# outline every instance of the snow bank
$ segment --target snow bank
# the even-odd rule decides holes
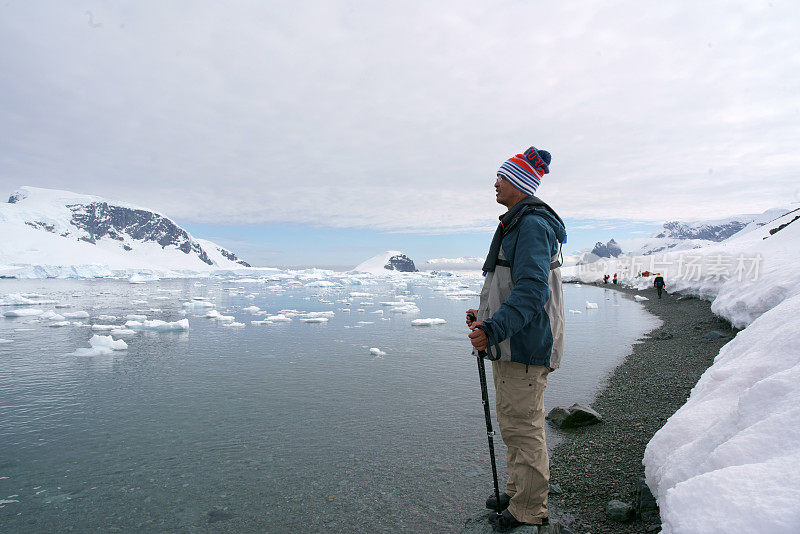
[[[689,399],[656,434],[648,445],[644,457],[647,481],[659,500],[664,534],[736,531],[767,532],[775,534],[800,532],[800,433],[800,296],[793,296],[762,315],[723,348],[693,389]]]
[[[115,351],[127,350],[128,346],[123,340],[115,340],[110,336],[93,335],[91,339],[89,340],[90,348],[79,348],[72,354],[79,356],[91,356],[112,354]]]

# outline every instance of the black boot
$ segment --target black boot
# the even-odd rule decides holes
[[[494,531],[499,532],[507,532],[517,527],[532,524],[519,522],[507,509],[500,514],[492,514],[489,519]],[[545,516],[538,525],[549,525],[549,520]]]
[[[511,497],[502,491],[500,494],[500,507],[499,511],[503,511],[508,507]],[[498,511],[496,498],[494,494],[491,494],[486,500],[485,504],[487,508],[494,511]]]

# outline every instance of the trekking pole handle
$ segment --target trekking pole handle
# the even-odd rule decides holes
[[[474,313],[468,313],[467,316],[472,322],[476,322],[477,318]],[[488,355],[487,354],[485,350],[482,350],[477,352],[479,357],[484,358]]]

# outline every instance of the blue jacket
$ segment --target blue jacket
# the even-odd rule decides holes
[[[563,308],[555,310],[550,306],[551,260],[559,251],[559,245],[567,238],[564,224],[557,215],[545,205],[536,207],[524,206],[525,214],[503,235],[498,264],[494,271],[488,273],[482,292],[478,320],[483,322],[483,328],[490,340],[490,351],[494,353],[499,345],[502,359],[532,365],[551,366],[551,355],[554,341],[552,321],[559,321],[553,315],[560,313],[562,344],[563,340]],[[557,304],[561,306],[561,295],[557,295]],[[558,292],[562,291],[558,274]]]

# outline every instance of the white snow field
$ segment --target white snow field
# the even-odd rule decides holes
[[[661,255],[617,258],[563,269],[564,280],[598,282],[604,274],[618,273],[622,283],[643,289],[652,285],[652,279],[635,276],[641,271],[661,272],[667,289],[712,300],[712,311],[743,330],[721,349],[712,366],[702,375],[687,401],[652,438],[645,451],[644,460],[647,482],[659,502],[664,534],[686,534],[748,531],[775,534],[800,533],[800,340],[800,269],[796,269],[800,251],[800,210],[795,210],[764,225],[738,234],[713,246]]]

